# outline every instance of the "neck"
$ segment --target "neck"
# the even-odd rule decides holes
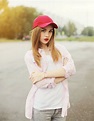
[[[41,48],[45,50],[48,49],[48,48],[46,44],[42,44]]]
[[[44,44],[42,44],[41,48],[44,50],[46,55],[51,54],[49,53],[50,51],[48,46]]]

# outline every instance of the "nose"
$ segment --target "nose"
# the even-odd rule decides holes
[[[45,35],[47,38],[49,36],[49,32],[46,32]]]

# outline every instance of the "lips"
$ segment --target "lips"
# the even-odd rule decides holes
[[[43,39],[46,41],[48,41],[48,38]]]

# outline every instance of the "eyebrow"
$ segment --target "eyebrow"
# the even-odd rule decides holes
[[[41,30],[46,30],[46,28],[41,28]],[[50,31],[54,29],[52,28],[50,29],[48,30]]]
[[[46,28],[42,28],[40,29],[44,29]]]

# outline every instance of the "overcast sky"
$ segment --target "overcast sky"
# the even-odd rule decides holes
[[[58,16],[59,16],[66,19],[66,18],[72,20],[73,20],[85,26],[93,26],[94,28],[94,0],[7,0],[9,1],[9,5],[12,6],[23,5],[31,7],[34,7],[43,12],[47,14],[51,14],[50,13],[57,16],[57,18],[59,21]]]

